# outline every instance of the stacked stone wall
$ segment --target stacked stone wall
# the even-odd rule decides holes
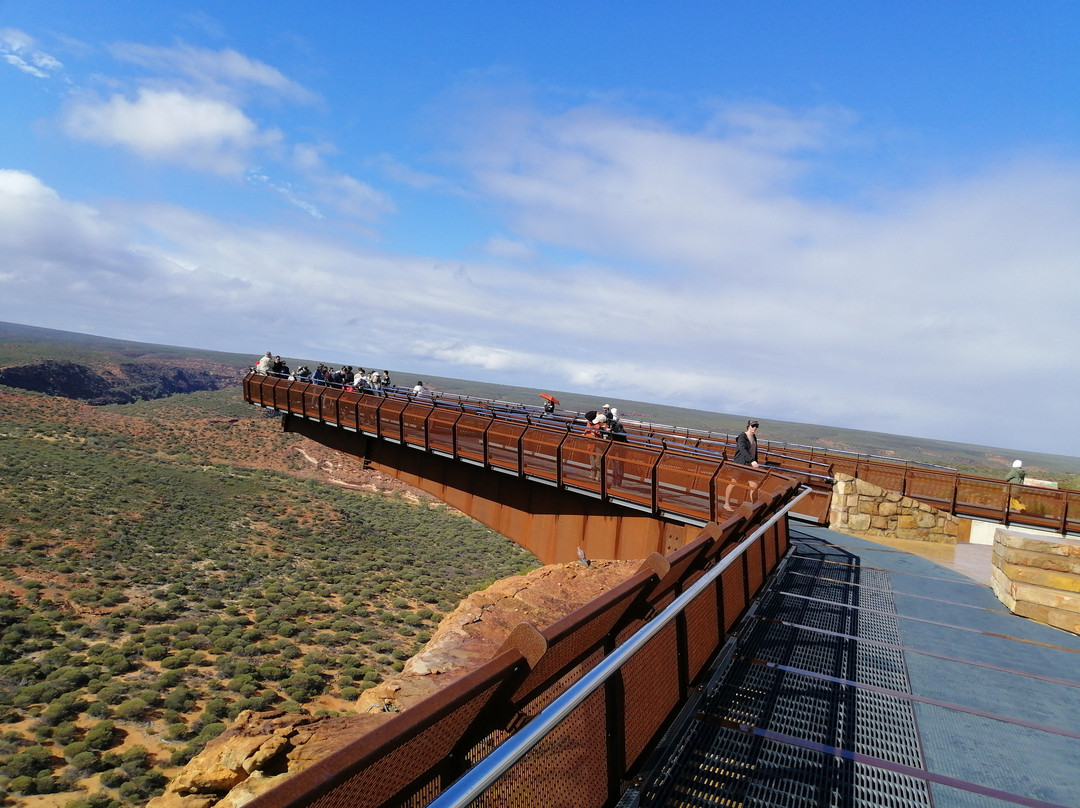
[[[941,543],[955,543],[960,532],[960,519],[910,498],[845,474],[836,474],[830,509],[830,527],[844,533],[866,538],[892,538]]]
[[[992,586],[997,598],[1014,613],[1080,635],[1080,540],[1060,538],[1046,538],[1013,532],[999,527],[995,532],[992,561]]]

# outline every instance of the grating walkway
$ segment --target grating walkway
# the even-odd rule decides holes
[[[1012,805],[1080,808],[1080,638],[1009,614],[986,585],[912,554],[817,527],[791,525],[793,549],[715,667],[711,679],[661,742],[659,755],[619,803],[619,808],[735,806],[938,808],[1001,808]]]

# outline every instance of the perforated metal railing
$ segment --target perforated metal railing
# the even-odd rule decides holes
[[[556,485],[573,487],[593,495],[656,512],[681,498],[678,490],[666,491],[653,473],[662,455],[687,457],[703,465],[700,475],[676,476],[674,486],[711,474],[670,510],[703,521],[725,516],[714,509],[722,501],[729,470],[736,481],[732,499],[736,504],[749,496],[749,482],[754,478],[727,461],[733,438],[708,431],[627,421],[633,445],[587,439],[572,418],[546,418],[539,408],[462,396],[414,396],[402,388],[386,388],[376,393],[251,374],[244,379],[245,398],[251,403],[460,459]],[[833,474],[847,474],[957,515],[1053,530],[1063,534],[1080,533],[1080,491],[1008,484],[1004,480],[961,474],[954,469],[851,452],[762,440],[758,447],[765,465],[811,489],[811,493],[800,505],[799,516],[827,524]],[[718,497],[715,482],[722,467],[725,476]]]
[[[694,449],[678,441],[669,447],[652,441],[619,442],[600,439],[575,422],[530,417],[492,408],[477,410],[475,402],[437,401],[428,396],[414,396],[404,391],[385,390],[379,393],[345,389],[250,373],[244,380],[245,398],[251,403],[387,441],[512,474],[698,526],[725,520],[730,510],[763,494],[783,489],[807,476],[802,472],[779,469],[757,469],[726,461],[722,454]]]
[[[697,539],[665,557],[653,553],[636,575],[542,631],[523,622],[491,661],[248,803],[250,808],[427,806],[449,789],[468,788],[472,804],[521,808],[559,805],[592,808],[615,804],[624,788],[626,779],[641,763],[713,659],[739,618],[743,615],[787,550],[787,512],[801,491],[795,484],[744,507],[721,525],[711,523]],[[493,780],[483,773],[488,765],[499,766]],[[485,780],[474,794],[477,776]]]

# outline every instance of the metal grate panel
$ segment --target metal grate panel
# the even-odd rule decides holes
[[[849,555],[822,547],[796,547],[747,620],[739,628],[738,654],[728,657],[713,677],[684,733],[671,745],[666,758],[625,805],[646,806],[766,806],[773,808],[859,807],[922,808],[932,805],[927,780],[889,768],[924,769],[911,701],[873,689],[881,688],[903,693],[910,692],[905,662],[898,646],[900,635],[887,571],[860,568]],[[856,757],[883,761],[877,767]]]

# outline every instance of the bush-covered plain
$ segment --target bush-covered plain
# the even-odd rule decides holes
[[[360,693],[394,672],[427,640],[442,616],[468,594],[498,579],[536,567],[535,558],[503,537],[448,509],[383,494],[361,494],[279,472],[223,463],[222,425],[243,418],[244,454],[254,445],[298,439],[237,405],[235,391],[110,408],[115,424],[72,402],[0,389],[0,748],[0,795],[12,804],[30,795],[67,793],[74,808],[144,804],[189,759],[245,709],[348,711]]]

